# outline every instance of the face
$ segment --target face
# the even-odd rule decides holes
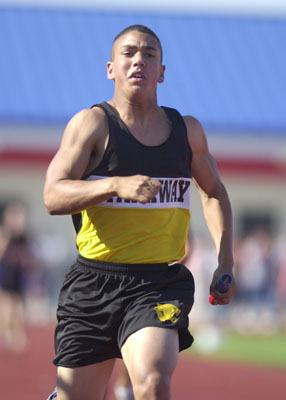
[[[112,61],[107,63],[108,78],[115,81],[115,89],[126,91],[133,94],[144,91],[156,91],[157,83],[163,83],[165,67],[161,62],[161,50],[158,41],[151,35],[135,31],[131,31],[118,38],[113,47],[113,57]]]
[[[26,211],[24,207],[24,206],[19,203],[15,202],[12,202],[12,203],[8,205],[4,212],[3,218],[4,224],[12,234],[17,236],[22,234],[25,230],[27,219]]]

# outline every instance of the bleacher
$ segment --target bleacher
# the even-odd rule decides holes
[[[105,63],[108,59],[113,38],[122,28],[135,23],[145,24],[155,31],[161,39],[164,51],[164,62],[167,66],[165,83],[159,86],[159,104],[178,108],[182,113],[195,115],[210,134],[226,132],[250,135],[271,135],[286,138],[286,114],[285,110],[286,90],[286,19],[260,17],[229,17],[225,16],[152,14],[88,10],[80,10],[9,7],[1,6],[0,11],[0,46],[1,50],[0,75],[0,124],[40,124],[44,125],[65,124],[74,113],[97,102],[111,98],[113,91],[113,83],[107,80]]]

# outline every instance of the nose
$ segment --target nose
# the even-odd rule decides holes
[[[134,65],[136,66],[140,65],[141,66],[145,64],[144,58],[143,54],[139,51],[138,50],[134,56]]]

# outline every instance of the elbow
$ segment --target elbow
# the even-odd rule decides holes
[[[43,195],[43,199],[45,208],[48,213],[49,214],[53,216],[58,215],[60,216],[65,215],[69,215],[73,213],[73,208],[69,205],[71,204],[65,204],[63,201],[63,197],[59,195],[59,193],[53,191],[47,190],[45,190]]]
[[[43,198],[45,208],[48,214],[53,215],[61,215],[61,213],[56,201],[55,200],[56,196],[53,196],[49,191],[45,189],[44,191]]]
[[[50,201],[46,198],[44,198],[44,202],[45,208],[48,214],[53,215],[59,215],[59,214],[56,208],[52,203],[51,201]]]
[[[52,216],[57,215],[62,215],[58,212],[57,211],[57,210],[51,207],[46,206],[46,210],[48,213],[48,214]]]
[[[216,183],[209,192],[208,194],[207,192],[207,197],[210,199],[223,200],[228,199],[228,195],[225,187],[221,180],[218,180]]]

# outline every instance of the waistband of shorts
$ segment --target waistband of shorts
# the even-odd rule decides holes
[[[77,263],[83,266],[89,267],[100,272],[120,274],[134,274],[160,272],[165,272],[169,270],[170,266],[168,263],[142,264],[131,264],[115,263],[103,261],[95,260],[88,259],[78,254],[77,259]]]

